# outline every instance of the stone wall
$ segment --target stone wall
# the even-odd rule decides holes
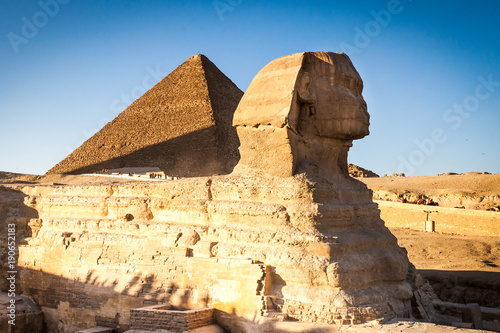
[[[457,189],[447,188],[448,185],[439,183],[442,177],[427,177],[425,183],[418,186],[423,187],[429,186],[427,191],[411,189],[414,185],[408,184],[410,190],[397,190],[389,186],[400,186],[400,179],[409,179],[409,183],[418,180],[411,177],[405,178],[394,177],[396,183],[387,186],[388,188],[381,189],[376,187],[382,187],[386,185],[375,185],[365,178],[363,181],[373,190],[373,199],[383,201],[399,202],[403,195],[407,202],[416,204],[421,197],[423,195],[437,203],[442,207],[459,208],[463,208],[473,210],[483,210],[485,211],[494,207],[500,206],[500,195],[487,194],[488,190],[482,188],[483,182],[488,182],[487,178],[480,179],[478,175],[478,180],[475,184],[469,178],[463,179],[464,184],[461,187],[468,187],[475,189],[477,193],[471,190],[471,193],[456,193]],[[443,189],[436,190],[436,186],[442,186]],[[391,179],[387,178],[388,185]],[[483,175],[495,177],[495,175]],[[451,176],[455,178],[461,176]],[[494,177],[492,182],[494,184]]]
[[[175,310],[170,306],[159,305],[161,306],[153,306],[136,309],[131,310],[130,327],[132,329],[153,331],[168,328],[169,331],[176,332],[183,332],[188,330],[213,324],[214,310],[210,308],[191,310]]]
[[[287,314],[287,317],[304,322],[317,322],[326,324],[349,325],[354,325],[381,318],[385,314],[391,310],[389,306],[357,307],[347,307],[331,309],[331,308],[313,306],[294,301],[287,300],[283,306],[282,311]],[[405,313],[400,313],[401,317],[403,317]],[[408,318],[409,313],[405,314]]]
[[[44,319],[43,313],[37,305],[28,297],[24,295],[18,295],[12,298],[9,294],[0,292],[0,332],[19,333],[24,333],[28,332],[33,333],[41,333],[45,332]],[[11,303],[11,300],[15,300],[15,303]]]
[[[465,235],[492,236],[500,236],[500,213],[496,212],[463,209],[433,206],[420,205],[383,201],[376,201],[381,212],[381,217],[385,222],[387,227],[407,228],[415,230],[424,231],[427,217],[426,211],[432,211],[429,216],[429,220],[434,221],[435,232],[446,233],[451,233]]]
[[[214,229],[209,227],[206,203],[208,196],[207,179],[199,182],[170,183],[166,186],[152,186],[38,187],[30,187],[0,191],[0,216],[2,235],[7,221],[16,223],[18,244],[18,289],[33,297],[42,308],[49,330],[56,332],[70,332],[99,325],[116,327],[119,332],[129,329],[131,309],[168,302],[178,306],[193,307],[205,307],[209,304],[225,311],[239,313],[258,312],[263,307],[259,287],[264,285],[265,267],[249,259],[215,257],[218,245],[206,238],[227,240],[233,231],[229,228]],[[0,247],[4,247],[7,242],[0,242]]]

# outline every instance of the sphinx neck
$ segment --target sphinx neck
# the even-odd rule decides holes
[[[341,140],[330,138],[315,136],[303,136],[296,138],[295,143],[296,147],[294,157],[294,161],[296,173],[306,173],[308,177],[319,180],[333,180],[335,179],[349,177],[347,160],[348,150],[352,145],[352,141]]]

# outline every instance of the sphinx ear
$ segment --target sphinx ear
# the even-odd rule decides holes
[[[313,103],[315,102],[315,98],[314,94],[312,90],[312,80],[311,75],[307,72],[302,72],[299,78],[298,77],[297,90],[298,96],[300,101],[303,102],[309,103]]]

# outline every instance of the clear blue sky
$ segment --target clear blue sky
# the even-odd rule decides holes
[[[393,0],[389,1],[252,1],[242,0],[196,1],[97,1],[58,0],[25,1],[3,0],[0,4],[0,171],[42,174],[61,160],[125,108],[131,101],[192,55],[202,52],[244,91],[261,68],[276,57],[303,51],[328,51],[348,53],[364,81],[364,95],[371,117],[371,135],[355,142],[348,160],[380,174],[402,172],[411,175],[433,175],[444,172],[486,171],[500,174],[500,0],[456,1]]]

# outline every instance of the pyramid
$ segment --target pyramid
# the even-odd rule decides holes
[[[230,173],[239,160],[237,133],[232,126],[233,114],[242,96],[243,92],[206,57],[199,54],[188,59],[133,103],[63,160],[47,172],[47,174],[61,173],[72,174],[92,173],[104,169],[113,169],[127,167],[158,167],[168,175],[188,177]]]

